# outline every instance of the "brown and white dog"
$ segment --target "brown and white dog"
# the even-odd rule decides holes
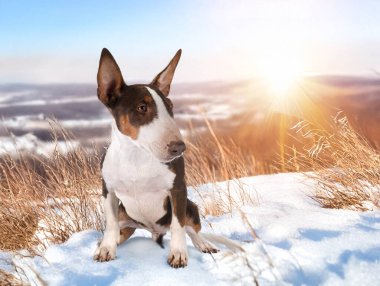
[[[127,85],[124,81],[120,70],[112,55],[106,48],[102,50],[97,77],[99,99],[109,110],[113,116],[112,133],[112,140],[102,163],[103,191],[106,226],[103,239],[96,250],[93,259],[101,262],[115,259],[117,245],[128,239],[134,232],[136,228],[142,228],[150,231],[154,240],[163,247],[162,238],[170,228],[171,234],[170,249],[167,261],[174,268],[187,266],[188,256],[185,234],[188,234],[196,248],[205,253],[213,253],[218,251],[215,245],[210,242],[211,238],[200,233],[201,228],[200,219],[197,206],[187,198],[183,154],[185,147],[181,134],[173,119],[173,105],[168,97],[173,76],[181,55],[181,49],[177,52],[166,68],[157,75],[150,84]]]

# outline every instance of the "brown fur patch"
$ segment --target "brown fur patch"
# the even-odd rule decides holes
[[[185,223],[187,226],[191,226],[197,233],[201,230],[201,226],[199,213],[197,205],[188,199],[187,199],[186,218]]]
[[[129,114],[123,114],[119,116],[118,123],[119,121],[118,127],[121,132],[125,135],[129,136],[130,137],[134,140],[136,140],[138,135],[139,129],[138,127],[133,126],[130,122],[129,118]]]
[[[163,207],[166,212],[165,215],[158,220],[157,219],[156,224],[158,224],[164,226],[168,226],[171,224],[172,216],[172,209],[169,196],[165,199]]]
[[[137,139],[140,127],[144,125],[148,124],[154,120],[157,116],[157,107],[155,102],[151,95],[147,89],[145,85],[131,85],[124,88],[122,93],[119,97],[118,100],[111,109],[111,112],[115,119],[119,131],[135,140]],[[146,112],[138,112],[138,105],[145,104],[147,108]]]
[[[175,215],[179,222],[182,227],[185,225],[186,218],[187,198],[187,190],[184,175],[185,170],[184,169],[184,161],[183,157],[179,157],[173,161],[168,164],[169,169],[175,173],[176,175],[173,183],[173,187],[170,191],[171,195],[171,202],[173,210],[173,215]]]
[[[144,102],[148,104],[153,102],[153,100],[152,96],[148,95],[150,96],[146,95],[144,97]]]
[[[162,234],[160,234],[156,240],[155,240],[158,245],[162,248],[164,248],[163,239],[164,235]]]
[[[187,198],[186,209],[185,225],[190,226],[197,232],[201,231],[201,226],[199,213],[197,205],[188,199]],[[166,211],[165,215],[155,223],[159,224],[163,226],[170,226],[172,218],[172,208],[171,204],[170,199],[171,198],[167,197],[164,202],[163,206]]]
[[[119,244],[120,244],[129,239],[135,231],[137,229],[128,227],[120,230],[120,235]]]
[[[153,90],[159,95],[163,102],[167,111],[172,118],[173,116],[173,104],[171,100],[167,97],[165,97],[162,93],[157,87],[153,85],[149,85],[149,87]]]
[[[129,239],[131,235],[135,232],[135,228],[129,227],[124,228],[120,229],[120,235],[119,244],[123,243],[125,240]],[[133,221],[128,215],[123,204],[120,204],[119,207],[118,216],[119,222],[122,221],[132,220]]]

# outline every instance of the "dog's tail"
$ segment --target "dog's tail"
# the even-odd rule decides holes
[[[226,238],[222,236],[209,233],[198,233],[204,238],[212,243],[216,244],[220,244],[225,246],[231,250],[234,251],[244,251],[243,247],[236,241]]]

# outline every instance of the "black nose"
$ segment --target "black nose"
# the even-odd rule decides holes
[[[185,151],[186,147],[185,143],[182,141],[171,141],[168,145],[169,154],[173,156],[176,156],[181,154]]]

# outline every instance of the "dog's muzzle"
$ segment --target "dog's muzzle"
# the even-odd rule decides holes
[[[175,157],[182,154],[185,151],[186,147],[185,143],[182,141],[172,141],[167,145],[168,147],[168,151],[170,155]]]
[[[182,141],[171,141],[167,146],[169,155],[173,157],[172,158],[166,161],[163,161],[161,162],[167,164],[182,156],[185,150],[186,150],[186,146],[184,142]]]

